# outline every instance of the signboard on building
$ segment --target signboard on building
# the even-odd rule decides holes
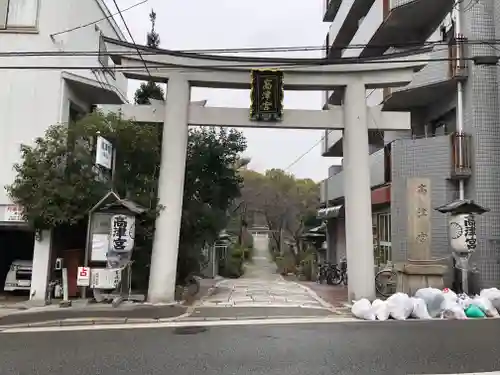
[[[4,214],[3,221],[10,222],[24,222],[23,211],[21,207],[22,206],[14,205],[8,205],[4,206]]]
[[[112,146],[111,142],[100,136],[97,137],[96,152],[96,165],[104,168],[110,170],[112,169],[113,146]]]
[[[91,272],[89,267],[78,267],[77,274],[77,286],[90,286],[90,282]]]
[[[407,189],[408,226],[408,258],[414,260],[427,260],[431,258],[431,194],[431,184],[429,178],[408,178]]]
[[[251,96],[250,119],[254,121],[276,122],[283,120],[283,104],[284,96],[283,73],[282,71],[274,70],[251,70]]]
[[[133,216],[119,214],[117,215],[113,215],[111,219],[110,247],[111,251],[118,253],[123,252],[128,252],[132,251],[134,245],[135,231],[135,217]]]

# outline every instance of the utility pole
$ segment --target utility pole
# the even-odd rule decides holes
[[[463,150],[464,116],[464,89],[462,80],[457,80],[457,93],[456,126],[459,136],[458,140],[459,144],[459,164],[462,168],[464,160]],[[463,15],[463,1],[457,1],[454,9],[455,15],[455,45],[457,49],[457,60],[456,62],[460,67],[466,56],[463,56],[464,52],[463,46],[464,40],[462,17]],[[462,292],[468,294],[469,291],[468,282],[469,263],[470,253],[463,262],[460,262],[462,287]],[[458,187],[460,200],[465,200],[465,180],[460,178]]]

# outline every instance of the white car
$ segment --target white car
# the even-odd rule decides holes
[[[9,270],[6,276],[4,287],[4,291],[12,292],[15,291],[29,291],[31,286],[32,271],[33,265],[32,260],[14,260],[11,265]]]

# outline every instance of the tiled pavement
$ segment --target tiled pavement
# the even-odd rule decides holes
[[[304,281],[299,283],[305,286],[310,289],[314,291],[319,297],[335,307],[344,307],[348,300],[347,295],[347,286],[335,286],[324,284],[319,284],[315,282]]]
[[[290,307],[315,308],[317,309],[332,308],[329,304],[319,298],[310,290],[306,287],[297,283],[277,278],[274,280],[258,279],[254,280],[246,279],[229,280],[225,280],[217,285],[217,291],[211,296],[201,300],[197,307],[281,307],[285,308]]]
[[[199,301],[195,306],[198,310],[209,308],[266,308],[267,312],[271,308],[288,309],[289,313],[297,314],[297,308],[306,309],[313,309],[317,311],[318,315],[333,314],[332,306],[321,298],[312,290],[305,285],[293,281],[285,280],[277,272],[275,264],[268,259],[268,250],[255,253],[252,263],[246,266],[244,278],[230,280],[223,280],[217,284],[215,292]],[[309,310],[308,315],[314,312]]]

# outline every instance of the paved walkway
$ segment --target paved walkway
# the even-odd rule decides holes
[[[328,313],[332,313],[332,306],[319,297],[316,293],[309,288],[296,282],[284,280],[277,272],[276,264],[268,259],[268,252],[262,250],[254,255],[253,262],[247,265],[244,276],[239,279],[225,280],[217,284],[215,293],[199,301],[196,306],[197,309],[212,308],[265,308],[269,313],[269,308],[279,308],[286,309],[295,316],[298,312],[296,308],[324,310]],[[281,311],[279,315],[283,315],[284,311]]]

